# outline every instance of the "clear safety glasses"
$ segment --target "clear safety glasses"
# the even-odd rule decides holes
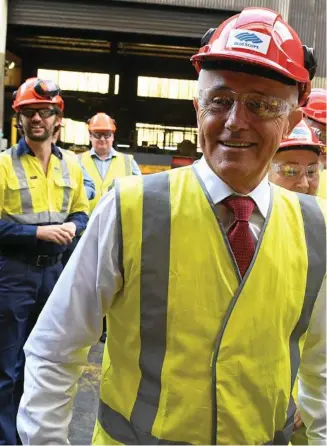
[[[271,166],[271,170],[287,178],[292,179],[300,179],[303,175],[307,175],[308,180],[313,180],[318,178],[319,172],[323,170],[323,167],[321,163],[315,163],[308,166],[304,166],[300,164],[292,163],[281,164],[273,163]]]
[[[200,100],[200,105],[209,106],[213,112],[225,118],[233,108],[236,102],[241,103],[245,107],[246,111],[250,113],[252,117],[259,119],[272,119],[280,116],[293,107],[287,102],[287,101],[277,97],[264,95],[255,93],[251,93],[237,94],[231,91],[218,90],[212,91],[208,90],[204,91],[203,99]]]

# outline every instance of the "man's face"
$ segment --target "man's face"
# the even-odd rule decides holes
[[[240,185],[239,189],[250,191],[257,186],[268,170],[271,161],[279,145],[282,138],[286,138],[293,128],[301,119],[302,113],[297,107],[297,88],[285,85],[276,81],[248,74],[218,70],[201,70],[199,80],[199,99],[194,102],[197,114],[200,144],[205,157],[212,170],[228,184],[235,188],[236,184]],[[265,101],[269,101],[269,118],[265,112]],[[232,98],[241,95],[242,101],[237,100],[230,106]],[[284,111],[280,113],[275,113],[276,109]],[[279,115],[271,117],[273,113]]]
[[[273,159],[273,163],[269,175],[270,181],[280,186],[292,191],[312,195],[316,195],[319,184],[319,169],[318,164],[319,158],[317,154],[308,150],[295,150],[291,150],[277,153]]]
[[[107,131],[99,131],[97,132],[91,132],[90,135],[90,139],[92,146],[95,150],[97,152],[103,153],[105,152],[109,152],[112,147],[114,139],[114,136],[113,132]]]
[[[57,115],[55,108],[51,104],[43,103],[45,104],[40,103],[38,104],[34,104],[23,106],[20,111],[20,122],[23,128],[24,133],[26,137],[33,141],[45,141],[50,138],[52,138],[53,133],[56,126],[61,121],[61,117]]]

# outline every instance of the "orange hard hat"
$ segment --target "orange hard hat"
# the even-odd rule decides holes
[[[313,88],[304,107],[302,109],[305,115],[309,118],[326,125],[326,119],[327,97],[327,90],[320,88]]]
[[[50,81],[40,79],[36,78],[29,78],[20,86],[18,90],[13,93],[13,104],[12,106],[15,111],[18,112],[22,106],[27,105],[41,103],[46,103],[58,106],[63,112],[64,106],[64,102],[60,94],[61,93],[60,89],[57,85]]]
[[[308,125],[303,118],[300,123],[293,129],[291,133],[287,139],[281,141],[280,146],[278,152],[295,149],[296,151],[296,146],[300,146],[309,150],[316,152],[318,155],[323,152],[325,147],[319,140],[313,129]]]
[[[202,38],[201,47],[198,53],[192,56],[191,60],[197,71],[201,71],[201,64],[205,61],[215,60],[235,62],[258,67],[258,76],[261,68],[274,72],[297,83],[299,91],[299,105],[303,104],[310,92],[311,86],[310,81],[315,74],[316,62],[313,49],[303,46],[297,34],[282,18],[280,14],[272,10],[265,8],[250,7],[245,9],[239,14],[233,16],[222,23],[218,28],[209,30]]]
[[[95,132],[108,131],[115,132],[116,130],[116,126],[115,122],[111,117],[104,113],[98,113],[90,119],[89,122],[88,128],[90,132]]]

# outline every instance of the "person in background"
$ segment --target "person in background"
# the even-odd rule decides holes
[[[114,137],[116,130],[116,123],[111,117],[104,113],[98,113],[89,120],[88,125],[92,147],[91,150],[80,155],[81,164],[95,183],[96,191],[95,197],[90,202],[90,211],[92,212],[98,202],[103,195],[108,192],[115,179],[125,176],[132,175],[141,175],[141,172],[136,162],[131,155],[120,153],[113,148]],[[104,317],[103,326],[103,331],[99,341],[105,342],[107,334],[106,320]]]
[[[320,161],[323,166],[323,169],[320,174],[320,180],[317,195],[323,198],[327,199],[327,181],[326,158],[326,126],[327,104],[327,90],[320,88],[313,88],[305,105],[302,109],[303,111],[306,122],[312,127],[319,139],[323,145],[322,151],[320,157]]]
[[[201,444],[241,445],[288,444],[292,433],[296,408],[292,394],[295,378],[299,376],[299,406],[311,445],[326,444],[326,348],[325,331],[326,215],[322,200],[268,184],[269,167],[282,139],[286,139],[302,117],[301,107],[309,94],[316,64],[313,51],[303,45],[295,32],[278,13],[266,8],[246,8],[207,33],[192,60],[199,75],[197,96],[194,101],[203,158],[194,165],[150,175],[120,178],[93,212],[87,230],[56,286],[25,347],[27,359],[25,389],[18,415],[19,432],[25,444],[66,444],[73,397],[91,345],[96,343],[101,332],[103,314],[108,316],[110,328],[104,351],[99,408],[93,439],[93,444]]]
[[[72,242],[73,238],[85,229],[88,219],[88,202],[83,185],[82,171],[80,165],[52,143],[53,134],[62,120],[64,102],[60,94],[59,87],[50,82],[35,78],[31,78],[25,81],[14,94],[13,107],[17,115],[17,121],[24,135],[16,145],[0,154],[0,362],[0,444],[16,444],[16,416],[21,395],[23,391],[24,367],[25,360],[23,347],[62,270],[61,260],[63,253]]]
[[[319,140],[315,133],[303,119],[293,130],[289,137],[281,142],[279,148],[274,157],[270,168],[269,179],[273,183],[292,191],[316,196],[319,185],[319,175],[323,168],[320,159],[321,151],[324,146]]]
[[[81,165],[83,176],[83,182],[85,190],[88,200],[94,199],[95,195],[95,185],[93,181],[86,171],[86,169]],[[61,262],[64,268],[76,247],[81,235],[74,237],[74,238],[71,244],[67,246],[67,249],[63,253]],[[58,140],[61,128],[64,127],[64,122],[61,122],[61,124],[57,126],[53,135],[52,142],[55,146]],[[79,163],[78,158],[74,152],[69,150],[65,150],[66,154],[71,156],[73,160]]]
[[[88,124],[91,146],[91,150],[80,155],[80,160],[81,164],[95,183],[96,193],[94,198],[90,202],[90,210],[92,211],[100,199],[108,190],[116,178],[131,175],[141,175],[140,170],[132,155],[120,153],[113,148],[114,137],[116,130],[116,123],[112,118],[104,113],[98,113],[91,118]]]

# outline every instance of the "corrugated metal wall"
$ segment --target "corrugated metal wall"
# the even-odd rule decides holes
[[[316,54],[318,61],[317,77],[326,77],[326,0],[291,0],[289,18],[290,25],[296,30],[304,44],[315,48]]]
[[[159,35],[200,38],[211,26],[218,25],[231,15],[226,12],[209,13],[205,11],[188,10],[182,11],[171,8],[164,8],[160,9],[138,5],[133,7],[115,2],[101,5],[84,1],[75,2],[71,1],[47,0],[16,0],[9,3],[8,24],[54,27],[110,31]]]
[[[288,13],[289,0],[247,0],[246,2],[243,0],[112,0],[118,2],[140,3],[149,4],[166,5],[187,7],[196,8],[205,8],[225,10],[235,11],[239,11],[245,7],[254,7],[259,6],[277,10],[287,19]]]
[[[172,36],[200,38],[207,29],[218,24],[230,15],[228,11],[240,11],[244,6],[244,0],[112,0],[106,4],[97,5],[84,1],[36,0],[13,0],[9,2],[8,23],[13,24],[56,27],[105,30],[111,31]],[[304,43],[315,48],[319,64],[317,72],[317,77],[326,77],[326,0],[247,0],[246,5],[267,7],[280,11],[282,15],[295,29]],[[173,6],[185,6],[184,10],[174,9]],[[162,7],[159,11],[152,6],[156,4]],[[61,18],[58,22],[55,17]],[[218,10],[214,14],[212,10]]]

